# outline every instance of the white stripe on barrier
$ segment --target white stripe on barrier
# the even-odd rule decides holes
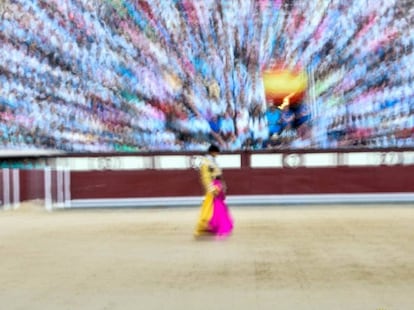
[[[349,204],[396,203],[414,203],[414,193],[373,193],[371,194],[326,194],[304,195],[250,195],[228,196],[226,200],[229,205],[238,206],[250,206],[269,205],[271,206],[284,205],[328,204]],[[192,196],[190,197],[173,197],[151,198],[132,198],[110,199],[75,199],[71,201],[71,208],[120,208],[124,207],[128,208],[141,207],[181,207],[197,206],[201,205],[202,200],[202,196]]]
[[[283,155],[281,154],[252,154],[250,160],[250,164],[252,168],[282,168],[283,166]]]
[[[70,188],[71,186],[70,171],[68,168],[64,169],[64,203],[65,207],[70,207],[71,201],[71,193]]]
[[[414,152],[404,152],[403,155],[403,164],[406,165],[413,165],[414,163]]]
[[[125,156],[123,157],[119,157],[120,161],[119,171],[120,170],[141,170],[150,168],[151,164],[150,159],[149,157],[137,156]]]
[[[397,152],[393,151],[387,152],[355,152],[333,153],[284,153],[250,154],[250,168],[287,168],[338,167],[342,166],[357,167],[387,166],[404,165],[414,165],[414,152]],[[194,155],[156,155],[152,156],[129,156],[83,157],[57,158],[55,167],[63,166],[68,168],[73,171],[112,170],[138,170],[153,169],[166,170],[177,169],[181,170],[190,168]],[[241,168],[242,154],[221,154],[216,158],[222,168]]]
[[[224,169],[227,168],[240,168],[241,166],[241,156],[236,154],[234,155],[230,155],[224,154],[226,155],[218,155],[216,160],[219,166]]]
[[[352,166],[379,166],[381,163],[381,153],[377,152],[374,152],[370,153],[345,153],[344,156],[344,161],[345,165]]]
[[[3,204],[5,209],[8,209],[10,206],[10,172],[8,168],[4,168],[6,169],[3,169],[2,178],[3,176]]]
[[[173,155],[169,156],[157,156],[155,157],[156,161],[155,160],[156,165],[155,168],[158,169],[186,169],[190,168],[190,157],[188,156]]]
[[[306,167],[334,167],[338,166],[337,157],[339,156],[335,153],[316,153],[314,154],[310,153],[308,154],[303,154],[303,165]]]

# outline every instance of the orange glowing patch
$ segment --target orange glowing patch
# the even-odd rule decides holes
[[[274,69],[272,70],[267,70],[263,72],[263,79],[265,91],[266,99],[272,101],[278,105],[282,104],[283,100],[286,96],[292,95],[290,99],[290,103],[296,103],[302,100],[305,94],[307,87],[308,83],[308,79],[305,71],[294,72],[290,70],[282,69]]]

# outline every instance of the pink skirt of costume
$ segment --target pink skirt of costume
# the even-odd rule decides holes
[[[232,233],[233,227],[233,220],[231,216],[227,205],[225,201],[225,194],[223,190],[223,183],[219,180],[214,180],[212,184],[219,189],[219,193],[214,197],[213,202],[213,213],[211,218],[209,222],[209,228],[210,232],[216,235],[221,236],[226,236]]]

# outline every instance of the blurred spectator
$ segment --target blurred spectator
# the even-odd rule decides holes
[[[411,64],[414,58],[413,3],[409,1],[368,0],[360,1],[205,1],[163,0],[123,2],[115,1],[3,0],[0,13],[0,138],[3,149],[56,149],[69,152],[121,152],[183,150],[199,150],[215,139],[228,150],[270,148],[394,147],[413,146],[414,68]],[[308,74],[310,83],[304,101],[282,110],[269,106],[267,111],[261,71],[277,62],[288,68],[303,68]]]
[[[266,116],[269,128],[269,137],[280,133],[282,129],[281,122],[281,117],[282,111],[275,106],[277,105],[271,104],[267,110],[265,114]]]

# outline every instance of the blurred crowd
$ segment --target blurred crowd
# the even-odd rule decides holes
[[[311,70],[315,73],[313,139],[317,146],[324,148],[373,147],[414,147],[414,68],[410,65],[414,60],[414,28],[414,5],[413,1],[397,0],[383,0],[377,1],[367,0],[365,1],[355,1],[345,6],[340,0],[330,3],[319,29],[320,36],[313,40],[323,46],[323,54],[309,56],[308,49],[302,55],[302,60],[310,64]]]
[[[56,149],[69,152],[112,152],[204,150],[209,143],[216,140],[226,150],[371,146],[412,146],[413,111],[412,80],[413,13],[412,1],[398,0],[304,1],[260,0],[203,1],[181,0],[98,1],[84,0],[4,0],[0,6],[0,146],[10,149]],[[276,61],[284,64],[286,69],[303,68],[310,75],[309,89],[302,103],[293,106],[276,107],[281,104],[266,99],[261,73]]]

